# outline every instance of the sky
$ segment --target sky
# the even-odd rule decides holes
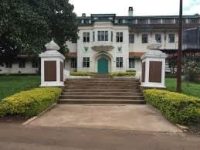
[[[83,15],[81,14],[85,12],[87,16],[91,14],[108,14],[106,13],[116,14],[119,16],[124,16],[128,15],[128,7],[131,6],[133,7],[135,16],[148,15],[178,15],[179,13],[179,1],[181,0],[69,0],[69,2],[75,6],[74,12],[79,16]],[[193,15],[197,13],[200,14],[200,0],[183,0],[183,14],[186,15]]]

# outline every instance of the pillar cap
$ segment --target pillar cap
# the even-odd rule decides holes
[[[55,41],[53,39],[52,41],[46,44],[45,46],[47,51],[58,51],[60,48],[57,43],[53,42]]]
[[[144,54],[141,58],[141,59],[150,58],[165,58],[168,56],[166,54],[158,50],[150,50]]]

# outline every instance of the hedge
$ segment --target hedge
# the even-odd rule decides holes
[[[200,123],[200,99],[195,97],[189,96],[186,95],[173,92],[165,91],[167,90],[161,90],[151,89],[149,90],[144,90],[144,92],[145,100],[152,105],[161,111],[161,112],[166,118],[175,123],[186,125],[192,125],[198,123]]]
[[[59,88],[37,88],[30,90],[21,92],[8,97],[3,99],[0,103],[0,117],[9,116],[18,116],[28,118],[26,117],[31,117],[37,115],[46,109],[50,106],[57,101],[61,93],[61,89]]]
[[[97,74],[93,72],[92,72],[71,72],[70,75],[73,76],[93,76]]]
[[[133,78],[136,74],[136,72],[134,71],[127,71],[125,72],[116,72],[110,73],[110,76],[113,77],[122,77],[126,76],[131,77],[132,76]]]

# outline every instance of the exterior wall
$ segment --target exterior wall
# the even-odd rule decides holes
[[[104,22],[96,22],[93,26],[83,27],[79,27],[79,37],[80,37],[77,43],[77,69],[78,71],[82,71],[97,72],[97,64],[96,64],[98,56],[98,52],[95,51],[91,48],[94,46],[103,46],[101,45],[108,46],[113,46],[113,49],[105,53],[110,59],[110,72],[123,71],[129,70],[128,69],[128,65],[129,51],[128,40],[129,42],[128,35],[129,35],[128,28],[127,26],[114,26],[110,23]],[[97,41],[98,37],[98,31],[108,31],[108,41]],[[83,68],[82,64],[83,58],[84,57],[90,57],[90,67],[88,68]],[[123,57],[123,68],[117,68],[116,65],[116,57]],[[83,32],[90,32],[90,42],[86,43],[83,42]],[[118,32],[123,32],[123,42],[121,43],[116,42],[116,33]],[[113,42],[111,42],[111,30],[113,33]],[[93,41],[93,32],[95,32],[95,41]],[[118,50],[118,47],[121,47],[121,51]],[[86,52],[85,49],[87,46],[88,50]]]
[[[34,74],[38,73],[38,70],[40,69],[36,68],[32,68],[32,62],[28,61],[29,62],[26,62],[25,68],[19,68],[19,63],[14,63],[12,64],[12,68],[6,68],[5,64],[2,66],[0,66],[0,74],[16,74],[20,73],[25,74]]]
[[[160,48],[161,49],[177,49],[178,47],[178,33],[176,32],[165,32],[167,33],[161,32],[155,32],[151,33],[147,32],[142,32],[144,33],[132,33],[135,35],[135,39],[134,43],[130,43],[129,46],[130,51],[133,52],[147,52],[149,50],[148,47],[149,46],[153,44],[157,44],[161,45]],[[161,34],[162,40],[162,42],[161,43],[157,43],[155,39],[155,34]],[[175,42],[173,43],[169,43],[169,39],[168,35],[171,34],[175,34]],[[142,43],[142,34],[148,34],[148,43]]]

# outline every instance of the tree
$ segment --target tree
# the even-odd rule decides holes
[[[76,19],[76,15],[73,11],[74,7],[66,0],[20,0],[16,1],[10,0],[0,0],[0,60],[3,61],[11,59],[19,54],[38,55],[44,48],[44,44],[48,42],[53,38],[60,45],[63,51],[65,49],[64,44],[66,40],[72,40],[77,38],[78,27]]]

